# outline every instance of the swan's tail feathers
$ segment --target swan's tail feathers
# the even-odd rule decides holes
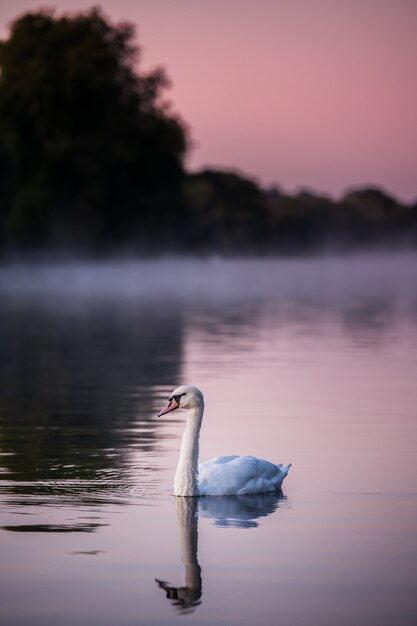
[[[286,476],[287,476],[288,472],[292,465],[292,463],[288,463],[290,464],[282,464],[278,465],[278,467],[280,470],[281,476],[281,480],[280,485]]]

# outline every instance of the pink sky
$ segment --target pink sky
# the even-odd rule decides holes
[[[289,192],[301,187],[339,195],[349,187],[370,184],[378,185],[406,201],[416,200],[417,193],[417,0],[103,0],[100,4],[106,14],[114,20],[129,20],[137,24],[143,51],[143,69],[164,65],[174,85],[169,94],[175,109],[189,124],[195,145],[187,163],[190,169],[211,166],[237,169],[254,176],[264,185],[277,184]],[[0,1],[0,31],[5,35],[9,21],[24,11],[49,4],[33,0]],[[61,0],[50,4],[60,11],[84,10],[94,4],[83,0]]]

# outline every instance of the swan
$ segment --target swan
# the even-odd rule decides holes
[[[279,490],[283,481],[291,465],[275,464],[268,461],[251,456],[220,456],[198,465],[199,447],[199,437],[204,409],[204,400],[202,392],[198,388],[188,385],[182,385],[174,390],[169,397],[168,405],[159,412],[159,417],[177,409],[186,409],[188,413],[186,426],[182,439],[179,461],[177,467],[174,482],[174,496],[216,496],[254,494]]]

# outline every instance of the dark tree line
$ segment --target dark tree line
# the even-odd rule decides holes
[[[417,207],[402,205],[378,189],[353,190],[338,202],[306,192],[295,195],[282,194],[278,189],[262,190],[255,182],[236,173],[209,170],[188,175],[183,168],[189,142],[186,126],[170,109],[163,96],[169,82],[163,70],[144,73],[139,71],[140,48],[136,45],[134,27],[127,23],[112,25],[96,8],[85,14],[57,17],[47,11],[25,14],[12,24],[10,34],[0,45],[0,249],[76,248],[82,251],[111,250],[125,244],[138,253],[177,252],[221,252],[226,254],[311,252],[325,247],[340,246],[348,249],[361,246],[417,244]]]
[[[276,188],[263,190],[254,182],[235,173],[208,170],[187,177],[185,184],[185,202],[190,225],[191,240],[196,249],[205,251],[218,250],[225,253],[278,254],[311,253],[323,250],[351,250],[376,247],[417,247],[417,206],[403,205],[379,189],[365,188],[349,192],[339,201],[305,191],[294,195],[283,194]]]

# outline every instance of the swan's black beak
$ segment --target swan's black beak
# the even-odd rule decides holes
[[[158,417],[160,417],[165,414],[178,408],[179,407],[179,403],[177,402],[175,398],[172,398],[169,402],[167,406],[158,413]]]

